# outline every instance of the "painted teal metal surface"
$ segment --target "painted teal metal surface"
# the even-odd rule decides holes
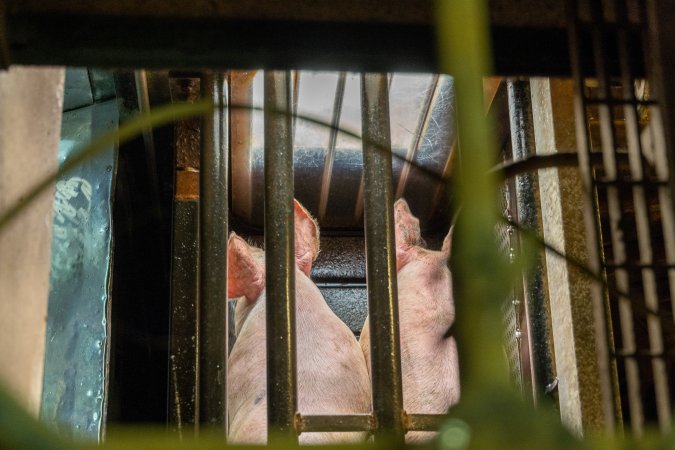
[[[107,368],[109,343],[108,310],[111,263],[111,193],[115,170],[115,147],[111,147],[57,180],[55,192],[51,274],[47,326],[43,392],[40,417],[66,435],[93,440],[101,439],[104,426]],[[84,107],[64,113],[61,139],[58,152],[59,162],[63,163],[77,149],[105,131],[116,128],[118,123],[118,110],[115,100]]]

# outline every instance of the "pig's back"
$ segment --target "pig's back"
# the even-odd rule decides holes
[[[399,323],[401,339],[401,351],[404,407],[407,412],[413,414],[442,414],[458,401],[460,392],[457,349],[454,337],[444,338],[445,334],[454,321],[455,312],[451,294],[451,282],[449,270],[443,265],[437,264],[432,260],[422,258],[407,265],[398,272]],[[411,432],[407,434],[407,442],[423,442],[433,437],[435,433]]]
[[[303,414],[314,414],[331,415],[370,413],[371,408],[370,382],[364,356],[352,332],[335,314],[328,306],[315,285],[308,279],[304,277],[296,279],[298,286],[296,298],[297,306],[299,411]],[[301,443],[336,442],[356,441],[365,439],[365,433],[310,433],[301,436]]]
[[[322,414],[338,415],[345,414],[370,413],[371,408],[370,381],[362,352],[352,332],[330,309],[314,283],[302,274],[296,271],[296,307],[298,408],[301,414],[309,415]],[[229,439],[230,443],[265,443],[267,438],[266,365],[265,329],[265,302],[260,300],[247,319],[230,356],[230,364],[228,368],[228,391],[230,420]],[[366,437],[365,433],[303,433],[300,437],[300,443],[309,444],[363,441]]]

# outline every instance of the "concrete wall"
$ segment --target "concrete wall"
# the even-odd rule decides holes
[[[45,330],[49,284],[53,192],[53,186],[48,189],[21,214],[0,231],[0,383],[33,414],[38,414],[42,387]],[[63,69],[14,67],[7,71],[0,71],[0,211],[4,211],[38,181],[57,169],[57,149],[60,136],[64,73]]]

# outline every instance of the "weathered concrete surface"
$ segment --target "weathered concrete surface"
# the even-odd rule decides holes
[[[577,269],[548,250],[546,260],[556,367],[559,383],[559,400],[561,417],[564,423],[579,434],[602,426],[603,418],[594,330],[591,280]],[[544,240],[563,253],[580,261],[587,261],[587,246],[585,238],[584,199],[585,194],[582,179],[577,168],[539,169],[539,179]],[[537,155],[576,151],[576,144],[574,109],[574,91],[572,82],[552,79],[533,79],[531,83],[532,105]]]
[[[0,231],[0,382],[23,405],[33,414],[38,415],[42,384],[45,331],[49,283],[53,194],[53,187],[48,189],[25,211]],[[60,136],[64,73],[63,69],[14,67],[8,71],[0,71],[0,211],[4,211],[38,181],[57,168],[57,150]]]

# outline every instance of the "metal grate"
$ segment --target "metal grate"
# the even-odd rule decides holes
[[[671,428],[674,356],[667,352],[667,341],[675,342],[672,310],[675,297],[675,232],[670,191],[667,184],[669,175],[659,109],[654,99],[649,97],[649,85],[635,67],[646,67],[645,61],[636,60],[636,50],[646,43],[646,15],[641,2],[626,0],[580,2],[568,1],[570,17],[570,47],[577,94],[576,105],[579,163],[589,194],[586,207],[588,238],[595,242],[596,254],[590,257],[595,269],[604,273],[607,283],[603,291],[596,291],[596,335],[601,362],[604,368],[603,393],[605,415],[608,422],[623,421],[639,436],[647,423],[656,423],[666,433]],[[594,67],[586,67],[581,63],[583,54],[592,51]],[[617,364],[618,390],[612,390],[612,360]]]

